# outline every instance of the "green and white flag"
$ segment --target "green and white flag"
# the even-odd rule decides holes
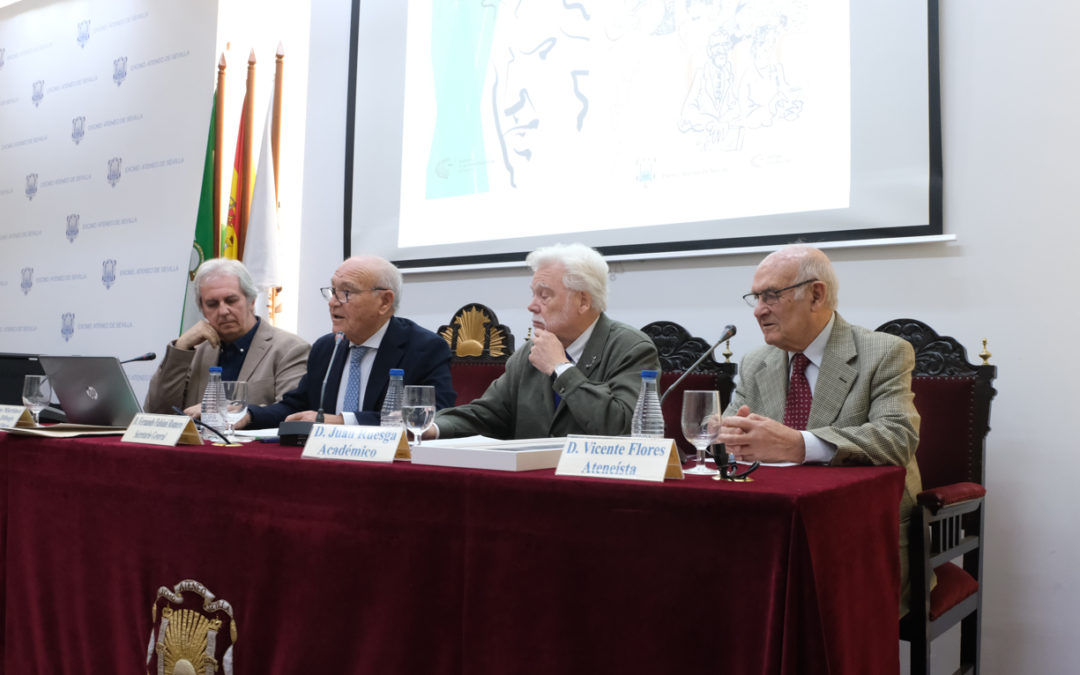
[[[210,120],[202,184],[193,244],[190,258],[184,306],[182,315],[180,335],[203,318],[196,302],[196,296],[193,282],[196,271],[203,261],[217,256],[213,238],[213,178],[216,105],[216,93],[215,93]]]

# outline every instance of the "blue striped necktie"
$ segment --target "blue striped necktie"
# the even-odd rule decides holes
[[[363,358],[371,348],[364,346],[352,346],[350,350],[350,370],[343,405],[343,409],[338,413],[345,412],[359,412],[359,399],[361,380],[361,370],[360,365]]]

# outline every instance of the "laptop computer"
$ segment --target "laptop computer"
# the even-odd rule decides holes
[[[38,358],[52,385],[54,394],[62,406],[69,423],[101,426],[126,427],[141,410],[141,406],[117,357],[61,356],[42,356]]]

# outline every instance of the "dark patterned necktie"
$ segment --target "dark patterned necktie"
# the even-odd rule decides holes
[[[790,428],[801,431],[806,430],[812,401],[812,394],[806,374],[806,370],[811,361],[802,353],[798,353],[793,356],[790,380],[787,396],[784,417],[784,425]]]
[[[556,410],[561,403],[561,396],[556,392],[554,395],[554,399]],[[574,360],[572,359],[568,352],[564,352],[569,363],[574,364]]]

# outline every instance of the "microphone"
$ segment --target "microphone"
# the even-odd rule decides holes
[[[678,385],[702,363],[706,357],[714,351],[723,342],[736,335],[736,327],[733,325],[728,325],[719,339],[712,347],[703,353],[701,357],[696,360],[672,386],[668,388],[660,399],[661,405],[669,394],[676,389]]]
[[[324,423],[324,406],[325,390],[332,366],[336,357],[336,353],[344,338],[344,332],[338,332],[335,336],[335,344],[326,374],[323,381],[320,396],[320,403],[315,423],[320,424]]]
[[[147,361],[152,361],[156,359],[156,353],[150,352],[131,359],[121,361],[121,365],[132,362]]]
[[[279,443],[284,446],[304,446],[314,424],[322,424],[324,420],[324,405],[325,391],[330,374],[338,349],[344,338],[344,332],[337,332],[335,336],[335,344],[321,388],[319,407],[315,422],[305,421],[285,421],[280,423],[278,429]]]

